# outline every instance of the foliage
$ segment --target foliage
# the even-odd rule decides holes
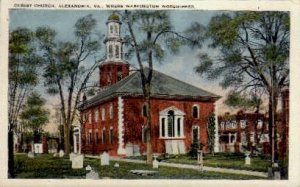
[[[44,108],[45,100],[36,92],[34,92],[29,95],[25,104],[25,106],[20,116],[21,122],[24,127],[27,128],[31,129],[33,131],[40,129],[42,126],[46,125],[49,120],[48,118],[49,114],[49,112],[48,110]]]
[[[194,141],[191,145],[191,147],[188,153],[188,155],[192,158],[197,158],[198,152],[198,151],[200,148],[200,146],[199,141]]]
[[[225,101],[225,104],[234,108],[243,108],[244,110],[249,109],[247,110],[256,109],[262,104],[262,102],[261,98],[257,97],[258,96],[252,95],[249,99],[249,96],[245,94],[241,95],[239,93],[235,92],[230,92],[232,93],[229,93]]]
[[[62,123],[64,126],[64,147],[66,153],[70,152],[70,144],[69,140],[70,134],[69,132],[72,124],[77,115],[77,106],[80,100],[80,97],[88,82],[91,75],[97,67],[98,63],[98,59],[91,63],[87,63],[93,60],[89,59],[98,52],[100,45],[98,37],[94,35],[94,31],[96,28],[96,20],[90,15],[78,19],[74,26],[74,41],[57,41],[56,36],[57,32],[49,27],[38,27],[36,31],[36,35],[39,42],[40,51],[43,55],[45,63],[45,71],[43,74],[45,81],[45,85],[48,93],[54,95],[58,95],[60,103],[60,111]]]
[[[213,112],[209,114],[208,121],[208,129],[207,127],[208,133],[208,146],[211,153],[214,153],[215,137],[216,130],[215,126],[216,124],[215,119],[215,115]]]

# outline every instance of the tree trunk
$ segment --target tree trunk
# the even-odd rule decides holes
[[[13,131],[11,130],[9,130],[8,135],[8,178],[13,178],[15,177],[14,166],[14,148],[13,135]]]
[[[67,122],[64,126],[64,150],[65,154],[69,154],[70,152],[70,132],[69,125]]]
[[[147,119],[146,130],[147,128],[146,134],[147,150],[147,164],[151,164],[152,162],[152,155],[153,149],[152,151],[151,134],[151,130],[152,122],[151,111],[150,94],[150,87],[149,82],[147,85],[146,83],[145,90],[147,94],[146,96],[147,112]]]

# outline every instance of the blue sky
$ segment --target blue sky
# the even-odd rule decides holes
[[[97,21],[97,34],[105,35],[106,31],[106,22],[108,17],[113,11],[101,10],[86,11],[82,10],[22,10],[16,9],[18,10],[10,10],[10,16],[9,20],[10,26],[10,30],[14,30],[18,27],[26,27],[34,30],[40,26],[49,26],[57,31],[58,40],[73,40],[73,27],[76,21],[81,17],[91,14]],[[174,55],[167,54],[163,61],[160,63],[155,63],[154,68],[159,71],[165,73],[185,82],[189,83],[201,88],[219,95],[224,96],[226,92],[218,85],[218,81],[208,81],[195,73],[192,69],[199,63],[196,57],[199,52],[207,52],[211,54],[217,53],[212,49],[208,49],[206,46],[201,49],[191,49],[187,47],[183,47],[178,54]],[[171,20],[174,26],[177,31],[184,31],[192,22],[198,22],[204,25],[207,25],[211,17],[221,12],[219,11],[202,11],[196,10],[190,11],[177,10],[175,11],[170,11]],[[223,113],[229,110],[226,106],[223,105],[223,100],[219,100],[217,103],[220,112]],[[98,81],[98,70],[96,70],[92,81]],[[102,50],[99,55],[100,58],[104,53],[104,46],[102,46]],[[38,89],[43,92],[44,88],[41,85]],[[48,100],[48,104],[53,103],[54,98],[52,98],[50,103]],[[130,63],[134,63],[134,58],[130,61]],[[123,31],[125,30],[126,26],[122,26]]]

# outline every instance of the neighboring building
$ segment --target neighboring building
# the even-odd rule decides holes
[[[120,36],[120,29],[121,23],[117,15],[112,14],[107,21],[108,32],[105,41],[107,54],[106,59],[99,65],[100,75],[100,85],[101,91],[94,97],[83,101],[79,108],[82,117],[81,132],[81,141],[82,143],[81,152],[91,154],[98,154],[107,151],[112,155],[138,155],[146,152],[146,142],[144,129],[146,121],[146,112],[148,108],[144,99],[143,95],[140,72],[136,71],[130,74],[129,64],[123,60],[123,55],[122,40]],[[151,114],[152,118],[151,135],[151,140],[153,152],[158,153],[180,154],[187,152],[193,142],[196,141],[204,145],[204,150],[208,151],[207,124],[209,114],[214,111],[214,103],[220,97],[213,94],[154,70],[151,85]]]
[[[249,150],[253,149],[256,144],[258,144],[259,151],[263,151],[264,153],[268,153],[269,140],[269,136],[268,121],[264,114],[251,113],[247,113],[240,111],[235,115],[229,115],[228,113],[223,116],[218,116],[219,126],[219,134],[220,148],[220,152],[245,152],[248,148]]]

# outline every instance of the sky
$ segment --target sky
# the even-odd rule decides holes
[[[106,33],[106,22],[108,17],[113,11],[101,10],[86,11],[82,10],[22,10],[18,10],[10,10],[9,27],[10,31],[11,31],[19,27],[26,27],[34,30],[38,27],[43,26],[49,26],[57,31],[58,40],[68,41],[73,39],[73,31],[75,22],[80,18],[89,14],[93,15],[97,22],[97,28],[95,32],[103,37]],[[183,47],[178,54],[175,55],[167,54],[163,61],[159,63],[154,63],[154,69],[158,70],[166,74],[183,81],[218,95],[222,96],[226,96],[226,91],[220,87],[218,81],[209,81],[202,77],[201,77],[194,72],[194,67],[198,64],[197,55],[200,52],[206,52],[210,54],[214,54],[217,52],[204,46],[202,49],[191,49],[187,47]],[[177,31],[184,31],[192,22],[198,22],[204,25],[207,25],[211,17],[221,12],[219,11],[188,10],[188,11],[180,10],[170,11],[171,22],[173,23],[174,27]],[[224,97],[217,102],[218,112],[220,114],[232,110],[223,104]],[[57,102],[56,97],[50,97],[46,95],[47,99],[47,105],[49,108],[53,108]],[[91,81],[98,81],[99,72],[96,69]],[[39,86],[37,89],[41,92],[43,92],[45,87]],[[104,44],[102,50],[98,56],[99,57],[104,55]],[[55,127],[50,124],[49,127],[51,132]],[[134,58],[128,62],[135,64]],[[125,28],[125,24],[122,27],[124,34]]]

